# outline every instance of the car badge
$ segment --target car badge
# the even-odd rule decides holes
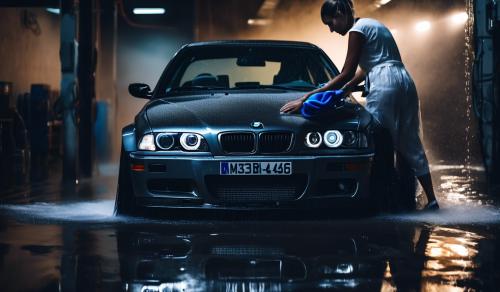
[[[257,129],[262,129],[264,127],[263,123],[259,122],[252,122],[251,125],[252,128]]]

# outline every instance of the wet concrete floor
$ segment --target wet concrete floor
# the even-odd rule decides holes
[[[436,212],[424,212],[356,218],[351,216],[326,219],[311,218],[230,220],[217,217],[179,220],[118,217],[112,216],[116,179],[113,167],[101,176],[79,182],[77,186],[62,186],[57,179],[5,192],[0,197],[0,291],[271,291],[314,291],[343,290],[370,291],[494,291],[500,289],[500,209],[496,198],[486,195],[483,169],[475,166],[466,171],[461,165],[433,165],[432,172],[442,209]]]

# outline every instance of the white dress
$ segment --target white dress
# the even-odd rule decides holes
[[[391,133],[395,149],[404,156],[414,171],[416,176],[420,176],[429,173],[428,163],[421,140],[420,119],[419,100],[414,82],[402,63],[398,48],[388,28],[376,20],[367,18],[360,18],[350,30],[363,34],[366,40],[360,60],[359,65],[367,74],[369,82],[369,93],[366,98],[366,108],[381,125]]]

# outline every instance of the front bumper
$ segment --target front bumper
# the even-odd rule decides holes
[[[133,189],[137,205],[144,207],[158,207],[247,210],[258,209],[301,209],[334,207],[340,204],[360,202],[368,197],[370,174],[373,154],[318,156],[207,156],[176,156],[150,155],[144,152],[131,152],[129,156],[130,165],[143,166],[131,171]],[[220,176],[220,162],[256,162],[293,162],[293,176]]]

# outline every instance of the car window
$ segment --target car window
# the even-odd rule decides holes
[[[174,90],[238,89],[249,88],[267,88],[271,87],[301,90],[309,90],[329,81],[333,77],[337,70],[332,67],[331,63],[320,50],[289,47],[224,47],[220,48],[208,47],[198,47],[187,50],[179,56],[169,72],[160,81],[159,88],[167,93]]]
[[[281,66],[280,62],[265,61],[264,66],[239,66],[237,63],[237,58],[222,58],[218,59],[197,60],[189,64],[184,73],[180,82],[180,86],[201,85],[205,86],[218,85],[227,88],[233,88],[238,84],[256,82],[269,85],[273,83],[273,78],[279,71]]]

